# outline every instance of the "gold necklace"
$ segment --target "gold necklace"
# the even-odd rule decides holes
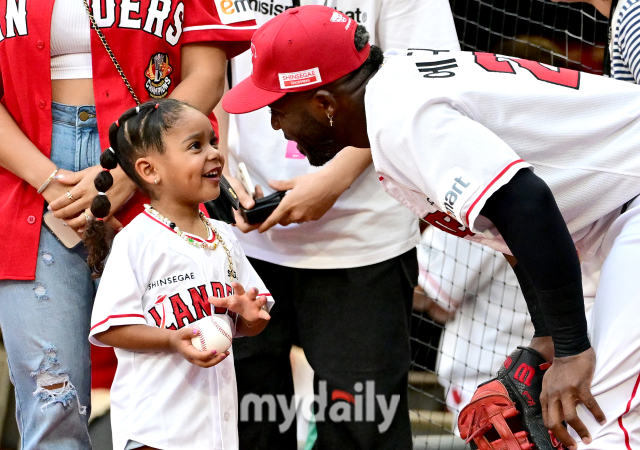
[[[146,211],[152,216],[164,224],[175,233],[189,244],[198,248],[201,248],[209,250],[214,250],[218,247],[216,241],[219,242],[227,255],[229,265],[228,276],[232,279],[237,279],[237,275],[234,269],[231,253],[217,229],[213,227],[202,211],[199,211],[199,216],[207,229],[208,233],[211,232],[214,237],[214,243],[209,243],[204,240],[203,241],[199,241],[193,238],[183,231],[153,207],[147,204],[144,205]]]

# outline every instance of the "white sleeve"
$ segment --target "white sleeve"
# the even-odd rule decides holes
[[[475,232],[483,232],[472,227],[487,199],[497,190],[508,182],[518,170],[529,166],[501,139],[481,124],[471,119],[463,112],[455,108],[448,102],[437,102],[409,107],[408,111],[416,111],[414,115],[400,112],[407,102],[396,99],[375,121],[379,123],[374,138],[379,150],[373,153],[377,170],[385,179],[389,178],[409,192],[414,191],[435,204],[438,209],[447,213],[463,225]],[[412,199],[405,199],[408,204]]]
[[[129,235],[121,233],[115,237],[97,292],[92,313],[90,334],[89,339],[92,344],[99,346],[107,346],[96,339],[95,335],[105,331],[113,326],[140,324],[147,324],[142,307],[142,298],[146,287],[144,275],[138,266],[138,261],[143,260],[139,256],[140,249],[137,242],[132,242]]]
[[[394,48],[425,48],[435,50],[446,50],[455,51],[460,49],[449,2],[445,0],[382,0],[382,5],[378,16],[377,33],[379,44],[383,50]]]

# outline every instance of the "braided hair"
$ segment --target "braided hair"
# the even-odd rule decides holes
[[[104,261],[108,255],[107,228],[103,220],[110,214],[111,204],[106,193],[113,185],[113,177],[110,172],[119,165],[127,176],[148,196],[154,195],[135,169],[135,164],[138,159],[154,152],[162,154],[166,151],[163,141],[163,134],[170,130],[179,120],[184,109],[192,106],[172,98],[147,102],[124,112],[109,128],[109,139],[110,147],[101,154],[100,163],[104,170],[95,177],[94,184],[99,194],[93,199],[90,209],[96,220],[90,220],[84,233],[84,241],[88,251],[87,263],[93,272],[92,276],[95,280],[100,277],[104,268]]]

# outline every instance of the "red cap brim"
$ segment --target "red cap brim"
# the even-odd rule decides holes
[[[264,107],[283,97],[287,93],[269,91],[261,89],[254,85],[250,76],[227,92],[222,99],[222,108],[229,113],[236,114],[242,114],[254,111]]]

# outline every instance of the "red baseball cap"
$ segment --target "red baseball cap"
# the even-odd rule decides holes
[[[222,99],[222,106],[227,112],[238,114],[246,113],[259,109],[272,103],[288,93],[310,90],[332,82],[359,68],[369,56],[370,47],[368,43],[359,53],[353,43],[357,24],[354,20],[327,6],[310,5],[289,9],[270,20],[258,29],[253,36],[251,46],[253,69],[251,75],[229,91]]]

